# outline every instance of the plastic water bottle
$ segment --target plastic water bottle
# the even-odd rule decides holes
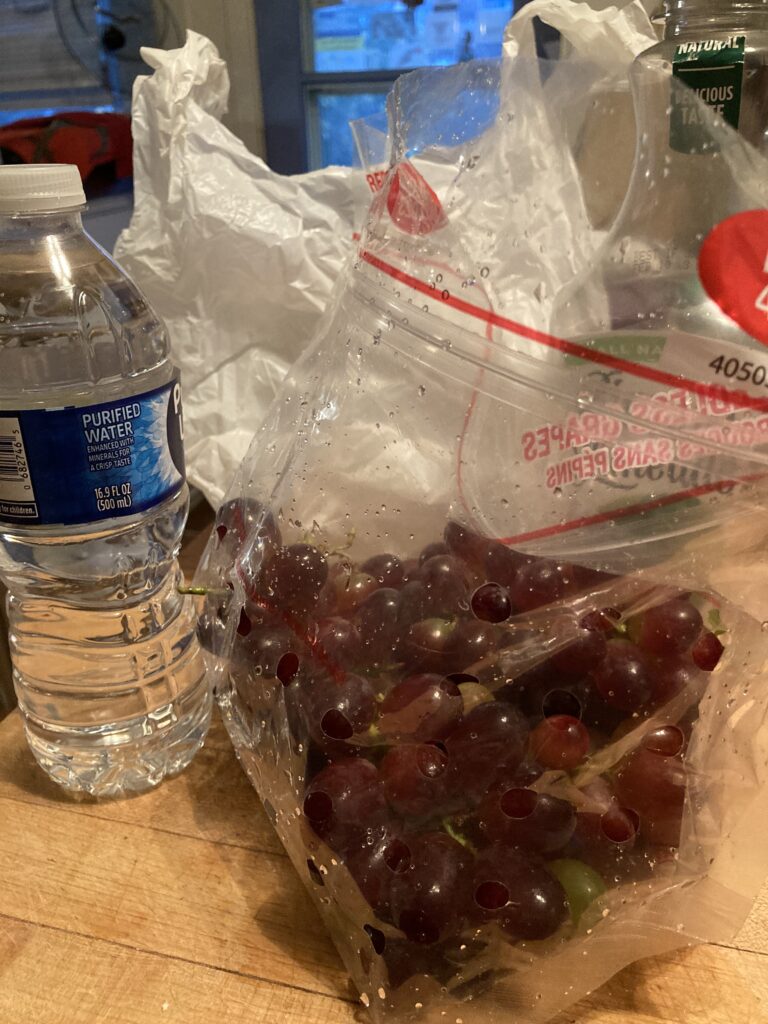
[[[594,417],[586,441],[575,430],[567,450],[532,462],[537,479],[563,491],[579,529],[563,535],[560,557],[596,552],[592,567],[623,573],[659,563],[665,537],[664,557],[677,557],[694,535],[719,527],[741,514],[749,500],[749,488],[761,478],[766,436],[755,429],[765,400],[768,363],[765,358],[766,236],[763,207],[763,173],[740,136],[755,144],[765,137],[764,94],[752,92],[753,78],[765,64],[764,34],[749,29],[755,10],[765,22],[768,3],[677,0],[668,24],[669,39],[635,58],[630,75],[638,127],[636,159],[624,205],[591,263],[557,295],[551,320],[552,334],[600,354],[600,363],[587,361],[581,402]],[[701,81],[729,96],[744,75],[743,103],[726,117]],[[617,409],[635,422],[624,428],[613,416]],[[714,83],[728,74],[736,75],[728,86]],[[692,58],[674,63],[674,55]],[[606,522],[621,524],[607,531]]]
[[[8,608],[15,688],[31,752],[47,773],[68,790],[113,797],[146,789],[186,766],[204,741],[212,704],[190,600],[177,593],[180,576],[176,558],[189,506],[183,455],[183,426],[178,372],[170,361],[167,331],[138,289],[82,229],[81,214],[85,199],[77,168],[69,165],[0,166],[0,575],[9,589]]]
[[[667,0],[663,40],[640,55],[638,61],[642,69],[659,72],[665,71],[675,80],[687,86],[688,90],[672,90],[667,98],[663,116],[672,154],[695,154],[712,149],[706,126],[702,126],[695,97],[712,108],[724,122],[740,132],[753,146],[768,154],[768,0]]]

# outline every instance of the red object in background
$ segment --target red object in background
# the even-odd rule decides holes
[[[84,183],[93,172],[108,165],[113,165],[115,180],[131,177],[132,171],[132,142],[129,116],[120,114],[104,114],[85,112],[67,112],[51,117],[21,120],[0,129],[0,149],[12,154],[22,163],[71,163],[77,165]]]
[[[768,346],[768,211],[759,209],[739,213],[724,220],[713,229],[703,243],[699,257],[699,273],[702,284],[707,293],[740,328],[762,343]]]

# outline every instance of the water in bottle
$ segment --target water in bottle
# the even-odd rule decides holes
[[[71,792],[116,796],[147,789],[186,766],[204,741],[212,704],[190,599],[178,594],[180,574],[176,558],[189,505],[183,455],[183,425],[178,371],[170,360],[168,333],[139,290],[82,229],[81,214],[85,200],[77,168],[69,165],[0,166],[0,574],[9,591],[8,610],[15,689],[29,744],[37,761],[51,777]]]

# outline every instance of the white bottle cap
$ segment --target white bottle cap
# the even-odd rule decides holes
[[[79,207],[86,202],[78,167],[70,164],[13,164],[0,166],[0,214],[27,213],[42,211],[54,212]]]

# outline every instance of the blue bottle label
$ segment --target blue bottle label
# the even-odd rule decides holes
[[[142,394],[97,405],[29,410],[0,411],[0,522],[12,524],[49,525],[72,525],[134,515],[161,503],[181,489],[185,479],[181,393],[177,376],[166,385]]]

